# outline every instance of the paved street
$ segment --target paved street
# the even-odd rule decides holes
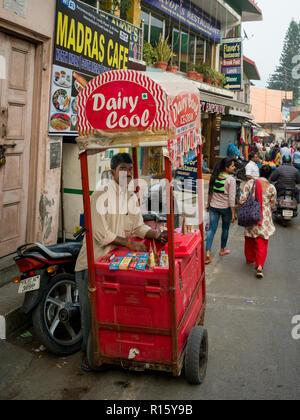
[[[202,386],[190,386],[183,377],[177,379],[162,373],[144,373],[130,372],[115,368],[103,373],[84,374],[80,369],[80,353],[66,358],[58,358],[44,352],[34,352],[40,345],[33,337],[25,338],[18,337],[13,343],[13,347],[1,352],[0,378],[5,372],[5,368],[10,366],[8,378],[11,378],[11,383],[1,387],[0,380],[0,399],[123,399],[127,400],[146,399],[168,400],[173,399],[197,400],[206,399],[300,399],[300,341],[293,340],[291,334],[292,326],[291,321],[293,316],[300,313],[299,241],[300,225],[300,217],[287,228],[278,227],[277,236],[271,241],[269,256],[263,281],[255,279],[253,268],[246,265],[243,256],[243,230],[236,226],[232,230],[229,246],[232,251],[232,255],[223,259],[217,257],[207,273],[208,305],[206,319],[206,324],[209,334],[209,362],[206,380]],[[215,241],[214,255],[219,244],[218,236]]]

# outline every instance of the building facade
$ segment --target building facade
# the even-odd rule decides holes
[[[285,140],[284,121],[283,122],[282,105],[284,100],[293,100],[293,91],[287,92],[268,89],[251,87],[251,98],[252,112],[256,123],[262,127],[262,130],[258,130],[258,134],[263,137],[265,135],[266,139],[275,142],[280,143]]]
[[[48,244],[56,242],[60,199],[60,163],[51,170],[51,156],[52,146],[51,139],[48,135],[48,125],[50,94],[50,83],[54,21],[55,0],[28,0],[15,2],[7,1],[0,3],[0,54],[1,58],[0,101],[1,114],[0,153],[3,157],[0,169],[0,257],[15,252],[16,248],[26,242],[37,240]]]

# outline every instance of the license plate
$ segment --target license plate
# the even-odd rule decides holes
[[[30,291],[38,290],[40,287],[40,275],[38,275],[21,281],[19,287],[18,293],[22,294],[23,293],[32,292]]]
[[[289,217],[287,218],[293,217],[293,211],[289,210],[283,210],[283,217]]]

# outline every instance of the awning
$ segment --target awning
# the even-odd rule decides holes
[[[269,135],[266,131],[262,130],[258,130],[260,131],[255,132],[255,136],[260,137],[270,137],[270,133]]]
[[[260,8],[257,6],[253,0],[227,0],[227,3],[242,16],[242,20],[243,22],[250,21],[259,21],[263,20],[262,12]]]
[[[198,152],[198,147],[201,143],[201,126],[200,93],[196,86],[187,79],[183,80],[175,75],[169,73],[141,72],[130,70],[117,70],[104,73],[90,81],[78,96],[78,127],[79,135],[76,140],[81,153],[85,151],[99,151],[110,148],[131,147],[149,147],[156,146],[164,148],[163,152],[172,162],[174,169],[183,165],[184,159],[194,158]]]
[[[248,120],[253,120],[254,118],[255,117],[250,114],[242,111],[233,110],[230,110],[229,113],[231,115],[238,117],[244,118]]]
[[[227,27],[228,28],[235,26],[240,23],[241,18],[238,12],[233,8],[231,6],[228,1],[226,2],[222,0],[218,0],[214,2],[211,0],[193,0],[192,3],[193,3],[209,15],[215,17],[221,24],[222,29]]]
[[[261,78],[256,65],[254,61],[251,60],[245,56],[243,56],[244,73],[245,73],[249,80],[261,80]]]

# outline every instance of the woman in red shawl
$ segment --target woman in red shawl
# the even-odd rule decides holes
[[[264,278],[263,270],[267,256],[269,239],[275,232],[275,228],[272,217],[272,213],[276,206],[277,194],[275,186],[269,183],[268,179],[269,179],[271,172],[271,168],[268,166],[263,166],[260,170],[260,177],[257,181],[257,189],[256,194],[261,204],[262,212],[262,219],[258,224],[245,229],[245,254],[248,265],[255,263],[255,267],[258,278]],[[244,204],[249,198],[253,185],[254,180],[250,180],[246,184],[240,200],[240,205]]]

